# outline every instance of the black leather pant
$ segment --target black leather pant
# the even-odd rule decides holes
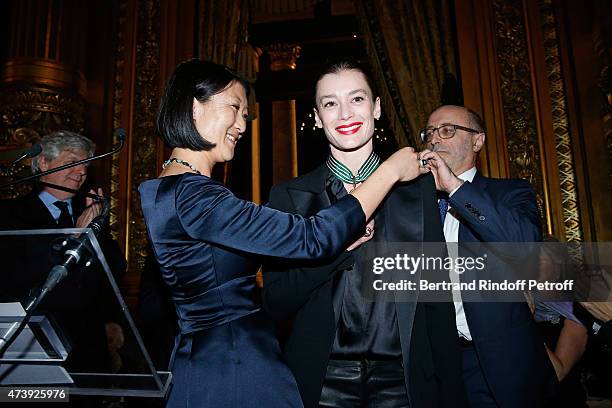
[[[359,407],[384,408],[400,408],[409,406],[406,390],[403,366],[401,360],[385,361],[374,361],[364,360],[358,361],[330,360],[324,382],[319,404],[320,407],[354,408]]]

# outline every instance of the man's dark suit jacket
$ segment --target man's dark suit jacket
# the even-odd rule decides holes
[[[94,264],[91,268],[75,268],[69,276],[56,287],[39,306],[38,311],[50,317],[61,328],[72,350],[66,364],[67,368],[75,371],[108,370],[108,352],[104,327],[105,321],[113,320],[121,309],[112,307],[116,302],[101,268]],[[36,237],[8,239],[3,238],[0,247],[3,261],[2,282],[0,290],[0,301],[25,301],[33,289],[41,285],[52,267],[63,260],[60,253],[51,250],[52,241],[48,238]],[[38,191],[19,198],[0,201],[0,230],[37,229],[57,229],[57,223],[42,201],[38,197]],[[126,262],[117,243],[104,233],[98,240],[116,280],[122,275],[126,267]],[[76,220],[83,210],[83,204],[73,198],[73,212]]]
[[[556,377],[529,309],[526,303],[488,303],[464,302],[464,309],[467,321],[484,375],[498,404],[502,407],[540,407],[556,386]],[[460,221],[458,237],[459,244],[473,242],[541,242],[540,220],[535,195],[529,183],[523,180],[497,179],[486,178],[477,173],[472,182],[465,182],[449,199],[449,204],[456,212]]]
[[[333,259],[320,262],[314,266],[286,269],[276,265],[264,270],[263,301],[265,310],[274,318],[282,319],[294,314],[294,323],[284,351],[284,357],[296,378],[305,407],[317,407],[336,331],[336,324],[333,306],[334,279],[337,273],[354,264],[353,256],[347,251]],[[411,407],[462,407],[465,396],[461,379],[460,357],[455,324],[453,303],[431,303],[395,302],[406,383]],[[444,238],[437,206],[433,177],[428,175],[408,183],[403,183],[395,187],[383,204],[380,211],[385,211],[385,237],[374,237],[389,242],[443,242]],[[272,188],[269,206],[308,217],[331,205],[326,189],[326,182],[329,172],[325,165],[307,174]]]

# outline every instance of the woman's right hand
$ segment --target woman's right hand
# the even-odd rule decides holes
[[[421,162],[419,158],[419,154],[411,147],[405,147],[396,152],[385,161],[390,167],[398,176],[398,181],[409,181],[414,179],[420,175],[428,172],[430,170],[426,167],[421,165]]]
[[[424,166],[421,166],[418,154],[410,146],[399,150],[379,166],[379,167],[371,176],[355,189],[349,193],[359,200],[367,220],[369,219],[396,182],[408,181],[412,180],[421,174],[427,173],[430,170]]]

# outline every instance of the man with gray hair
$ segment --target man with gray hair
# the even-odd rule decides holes
[[[91,267],[76,268],[54,289],[38,307],[38,311],[55,320],[67,339],[71,350],[65,367],[71,371],[110,371],[105,324],[112,324],[120,314],[113,305],[117,303],[103,271],[95,262]],[[9,200],[0,201],[0,230],[43,229],[86,227],[102,210],[102,204],[89,196],[83,199],[83,194],[75,194],[81,189],[87,178],[87,163],[72,167],[40,177],[37,188],[25,196]],[[52,267],[63,260],[62,253],[54,249],[54,237],[35,236],[15,237],[9,242],[4,241],[2,250],[6,252],[3,261],[3,282],[0,288],[0,302],[25,301],[43,283]],[[49,170],[94,156],[95,145],[91,140],[77,133],[62,130],[51,133],[39,140],[43,152],[32,160],[32,172],[37,173]],[[126,262],[117,242],[112,239],[106,230],[97,237],[115,279],[119,280],[126,268]],[[101,196],[103,190],[99,188],[88,192]],[[51,185],[63,187],[68,190],[61,190]]]
[[[87,164],[82,164],[67,169],[40,177],[41,184],[43,188],[37,195],[59,227],[86,227],[101,211],[101,205],[88,196],[85,201],[85,207],[80,215],[75,219],[75,211],[72,204],[74,193],[53,188],[44,183],[54,184],[74,190],[79,190],[87,178]],[[66,131],[56,131],[42,138],[40,143],[43,152],[32,160],[32,169],[34,173],[43,172],[64,165],[85,159],[94,155],[95,144],[89,139],[77,133]],[[102,196],[102,190],[98,189],[97,194]],[[90,193],[97,193],[92,190]]]

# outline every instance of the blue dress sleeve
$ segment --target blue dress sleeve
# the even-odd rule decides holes
[[[185,177],[178,185],[176,191],[176,208],[179,219],[185,231],[191,238],[253,254],[296,259],[311,259],[331,257],[346,247],[350,241],[360,234],[365,228],[365,215],[357,199],[349,194],[334,205],[308,218],[282,212],[235,197],[225,186],[206,177]]]

